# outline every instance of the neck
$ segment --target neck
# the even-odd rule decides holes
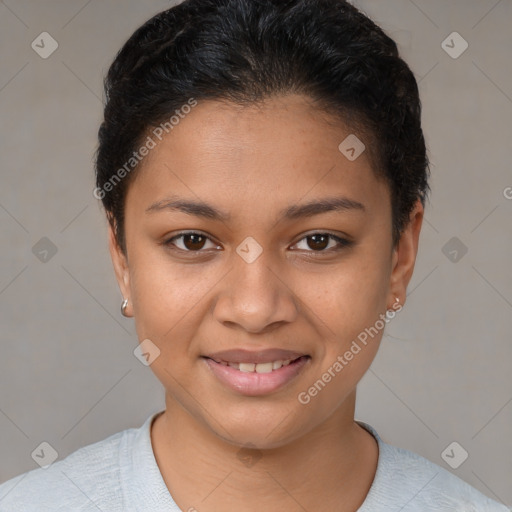
[[[223,439],[191,415],[170,396],[166,394],[166,410],[153,421],[151,436],[155,457],[163,478],[174,500],[181,510],[207,512],[218,510],[239,511],[315,510],[318,506],[318,496],[322,496],[322,509],[355,512],[363,503],[375,475],[378,457],[378,446],[373,436],[354,422],[355,391],[327,421],[300,437],[279,447],[262,450],[240,446]]]

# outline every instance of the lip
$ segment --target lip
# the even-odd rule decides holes
[[[250,351],[243,349],[234,349],[216,352],[204,356],[217,362],[224,361],[228,363],[265,363],[280,360],[294,360],[302,356],[306,356],[308,354],[287,350],[274,348],[257,351]]]
[[[297,375],[303,371],[306,365],[311,358],[309,356],[299,354],[291,363],[278,369],[268,373],[244,372],[232,367],[224,365],[208,356],[203,358],[206,363],[213,374],[220,382],[232,390],[243,395],[250,396],[257,396],[266,395],[277,391],[294,379]],[[254,356],[258,353],[243,351],[243,354],[238,351],[229,351],[229,353],[224,353],[222,357],[231,357],[236,354],[237,359],[230,362],[256,362]],[[293,352],[287,351],[277,351],[278,358],[273,359],[275,353],[270,350],[259,353],[261,360],[257,362],[267,362],[278,360],[283,354],[289,359],[293,359],[293,357],[288,357]],[[246,356],[246,360],[241,360],[237,358],[241,356]],[[222,353],[216,353],[216,358]],[[254,357],[248,360],[247,356]],[[225,361],[225,359],[221,358],[219,359]]]

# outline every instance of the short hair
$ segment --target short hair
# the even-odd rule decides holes
[[[124,218],[126,191],[139,166],[132,156],[153,128],[169,121],[170,116],[193,100],[216,100],[244,106],[254,105],[272,97],[296,93],[309,97],[318,109],[365,135],[373,172],[388,182],[392,206],[392,238],[396,245],[418,198],[424,205],[428,192],[429,165],[421,123],[421,105],[417,82],[411,70],[399,55],[396,43],[362,12],[345,0],[187,0],[155,15],[134,32],[115,57],[104,80],[105,98],[104,119],[99,129],[95,164],[97,189],[119,245],[125,251]]]

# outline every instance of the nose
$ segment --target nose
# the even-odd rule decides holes
[[[286,282],[286,276],[274,264],[272,267],[264,251],[255,261],[248,263],[237,254],[233,254],[232,271],[227,274],[218,292],[213,310],[214,319],[230,328],[239,328],[251,333],[264,333],[295,320],[298,314],[298,302],[293,292],[293,286]]]

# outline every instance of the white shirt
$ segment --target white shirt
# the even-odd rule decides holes
[[[150,436],[151,421],[160,413],[150,415],[140,428],[131,428],[114,434],[103,440],[81,448],[45,468],[38,468],[19,475],[0,485],[0,512],[180,512],[167,488],[155,459]],[[372,427],[362,422],[357,422],[376,438],[380,450],[376,474],[368,495],[358,512],[455,512],[510,512],[507,507],[490,499],[448,471],[418,455],[383,442]],[[322,510],[320,499],[317,510]]]

